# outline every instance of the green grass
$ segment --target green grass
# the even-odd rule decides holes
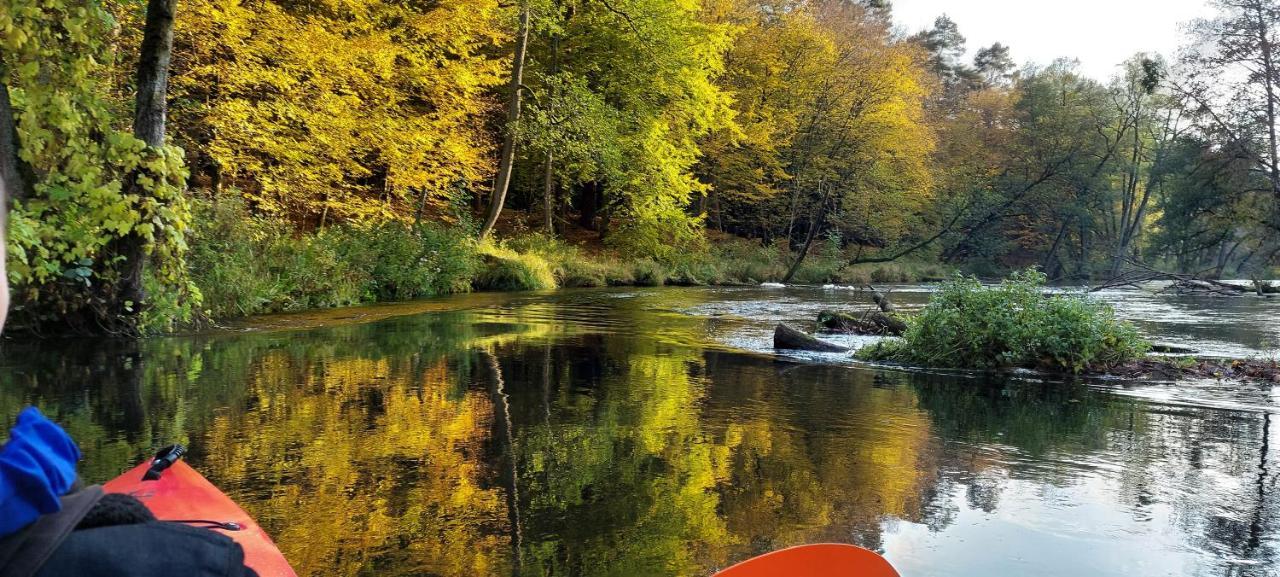
[[[297,233],[288,223],[255,215],[236,194],[226,195],[217,202],[196,198],[194,225],[189,234],[188,264],[192,279],[203,298],[204,317],[220,319],[393,300],[407,300],[477,290],[512,291],[578,287],[751,284],[782,279],[787,270],[790,257],[783,242],[767,245],[734,237],[717,237],[706,250],[681,253],[664,261],[648,258],[629,258],[612,251],[585,249],[539,233],[524,234],[499,242],[476,243],[467,227],[433,224],[411,226],[396,221],[357,227],[343,224],[312,233]],[[851,256],[832,241],[816,245],[792,282],[815,284],[832,283],[909,282],[946,274],[938,265],[899,263],[847,266]]]
[[[901,339],[886,340],[858,351],[857,356],[864,360],[896,362],[909,365],[948,368],[994,369],[1025,367],[1077,373],[1102,369],[1142,358],[1151,347],[1131,324],[1117,320],[1110,306],[1085,296],[1044,295],[1045,276],[1034,269],[1013,274],[999,286],[985,287],[974,278],[958,276],[943,285],[920,314],[910,319],[908,329]]]
[[[392,221],[367,228],[333,227],[315,234],[295,235],[287,224],[253,215],[235,196],[214,203],[202,200],[195,203],[195,225],[189,236],[188,266],[193,281],[201,293],[206,316],[219,320],[256,314],[336,307],[383,300],[404,300],[469,291],[480,264],[472,242],[462,230],[430,225],[412,227]]]
[[[521,252],[503,245],[486,242],[478,247],[483,264],[472,282],[474,288],[478,290],[505,291],[520,291],[553,289],[557,287],[557,280],[546,258],[535,252]]]

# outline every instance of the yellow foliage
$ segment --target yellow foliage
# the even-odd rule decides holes
[[[738,218],[737,226],[750,230],[787,228],[787,215],[819,203],[819,183],[835,192],[837,209],[833,225],[862,237],[897,237],[905,234],[908,216],[919,212],[931,198],[932,180],[927,164],[935,142],[923,110],[929,84],[915,48],[891,39],[884,22],[851,3],[823,2],[788,5],[784,10],[773,10],[754,0],[744,1],[719,15],[744,27],[727,59],[729,69],[722,82],[733,93],[740,133],[718,133],[706,140],[707,156],[702,171],[715,187],[713,208],[717,219]]]
[[[484,116],[495,104],[487,91],[501,80],[502,66],[492,50],[501,39],[497,0],[445,0],[425,6],[380,0],[334,0],[306,3],[195,0],[183,4],[176,34],[174,82],[175,116],[184,144],[202,152],[196,163],[213,184],[238,187],[259,210],[310,224],[412,216],[421,200],[438,205],[457,199],[468,185],[486,180],[491,170],[493,140],[484,127]]]

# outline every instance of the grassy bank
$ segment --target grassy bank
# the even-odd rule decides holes
[[[201,291],[205,316],[216,320],[259,314],[346,306],[384,301],[405,300],[472,291],[515,291],[578,287],[753,284],[779,280],[785,275],[790,257],[782,243],[769,246],[730,236],[715,238],[706,250],[662,262],[648,258],[628,258],[593,244],[579,246],[540,234],[524,234],[500,241],[474,242],[474,230],[465,225],[385,223],[368,227],[332,226],[317,233],[298,234],[286,223],[256,216],[234,199],[217,202],[197,201],[188,265],[195,284]],[[792,281],[804,284],[890,282],[913,282],[946,277],[951,271],[935,264],[909,262],[849,265],[850,256],[836,246],[816,247]]]

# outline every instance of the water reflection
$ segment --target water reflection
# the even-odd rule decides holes
[[[1276,571],[1274,429],[1266,413],[1139,400],[1090,386],[880,372],[832,364],[805,364],[729,350],[717,341],[757,326],[726,315],[704,319],[679,312],[726,306],[724,290],[593,291],[501,299],[492,295],[432,303],[432,311],[348,325],[311,320],[302,328],[126,343],[81,342],[6,345],[0,372],[0,413],[9,419],[23,403],[34,401],[69,428],[86,449],[85,477],[108,479],[157,445],[176,440],[192,444],[192,462],[258,517],[302,575],[702,575],[757,553],[815,540],[850,542],[884,551],[907,575],[1270,575]]]

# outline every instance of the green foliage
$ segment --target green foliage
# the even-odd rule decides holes
[[[665,284],[668,278],[669,271],[664,265],[656,261],[649,259],[642,259],[635,262],[634,269],[635,279],[635,283],[640,286],[661,286]]]
[[[787,254],[785,244],[765,246],[760,243],[743,240],[722,238],[713,243],[713,258],[721,264],[722,276],[729,281],[753,284],[781,279],[787,271],[785,258]]]
[[[335,227],[313,235],[294,235],[287,223],[250,214],[239,199],[232,197],[213,202],[196,202],[197,226],[193,232],[189,265],[194,283],[201,289],[209,317],[226,318],[269,312],[291,311],[347,305],[378,300],[401,300],[467,291],[478,268],[478,258],[464,230],[423,224],[415,229],[393,221],[367,229]]]
[[[394,221],[374,225],[368,229],[341,227],[336,229],[342,258],[348,263],[365,263],[363,268],[369,280],[366,297],[381,301],[392,300],[404,300],[469,291],[469,280],[478,269],[478,262],[466,231],[455,227],[444,227],[432,224],[413,227]]]
[[[954,269],[934,262],[913,260],[882,263],[866,263],[846,266],[840,273],[840,282],[847,284],[860,285],[872,283],[900,283],[933,282],[947,279],[954,274]]]
[[[1014,274],[997,287],[985,287],[977,279],[958,276],[941,287],[921,313],[909,321],[909,328],[901,340],[888,340],[858,351],[858,358],[933,367],[991,369],[1030,367],[1073,372],[1102,369],[1142,357],[1150,348],[1132,325],[1117,320],[1109,305],[1085,297],[1064,295],[1045,295],[1044,289],[1045,276],[1033,269]]]
[[[189,285],[184,267],[185,237],[191,218],[184,194],[186,174],[183,150],[174,147],[152,148],[117,126],[126,124],[107,98],[106,79],[116,56],[109,45],[115,20],[96,2],[11,0],[0,13],[3,45],[0,80],[10,88],[20,146],[19,156],[36,176],[31,188],[11,206],[8,269],[21,323],[35,327],[46,324],[93,324],[113,330],[128,331],[169,328],[174,321],[186,320],[200,294]],[[115,245],[128,237],[140,238],[148,255],[148,286],[160,295],[146,311],[141,303],[120,302],[116,297],[124,263]]]
[[[839,236],[833,233],[829,235],[823,245],[813,247],[792,280],[797,283],[806,284],[823,284],[836,282],[840,280],[840,272],[848,262],[842,250]]]
[[[579,183],[602,183],[609,228],[606,243],[624,253],[669,262],[683,252],[700,249],[703,235],[701,216],[689,210],[690,203],[709,189],[692,170],[702,154],[700,139],[714,130],[733,130],[730,94],[716,81],[724,70],[724,56],[733,41],[734,26],[705,18],[703,2],[662,0],[615,0],[609,3],[569,2],[539,13],[537,26],[556,38],[551,46],[541,46],[541,33],[533,38],[529,80],[532,87],[529,111],[516,130],[532,159],[555,153],[555,174],[567,187]]]

